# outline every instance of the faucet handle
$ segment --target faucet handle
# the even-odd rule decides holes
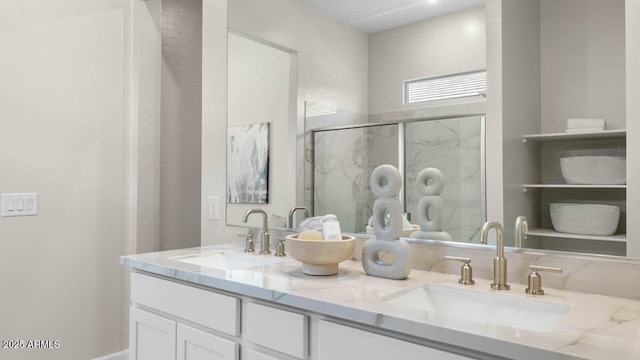
[[[244,252],[248,252],[251,253],[255,252],[253,236],[253,233],[249,232],[248,234],[239,234],[236,236],[245,237],[246,239],[246,243],[245,247]]]
[[[538,273],[538,271],[544,271],[548,272],[561,273],[563,269],[559,268],[542,266],[534,265],[530,265],[531,272],[528,276],[528,286],[525,291],[527,293],[533,295],[544,295],[544,291],[541,287],[541,277]]]
[[[451,256],[444,256],[444,259],[449,260],[459,261],[463,262],[461,269],[461,278],[458,280],[459,284],[467,285],[471,285],[475,284],[472,274],[472,268],[470,264],[471,258]]]
[[[284,239],[282,238],[280,238],[276,246],[276,253],[273,255],[278,257],[282,257],[286,256],[284,244]]]

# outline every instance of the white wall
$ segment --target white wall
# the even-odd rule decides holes
[[[338,106],[342,109],[364,113],[367,107],[367,35],[334,20],[296,0],[234,0],[229,2],[229,28],[282,46],[297,51],[299,57],[298,88],[299,99]]]
[[[541,115],[542,132],[547,133],[562,132],[566,129],[566,119],[580,117],[603,118],[607,121],[607,129],[626,129],[625,116],[625,0],[610,1],[592,0],[540,0],[540,24],[541,88],[542,92]]]
[[[368,113],[372,114],[403,110],[410,108],[425,107],[424,103],[403,106],[402,91],[403,81],[412,79],[452,74],[486,68],[486,55],[485,6],[479,6],[451,14],[430,19],[369,35]]]
[[[248,209],[259,207],[268,213],[286,217],[290,208],[296,205],[291,196],[291,189],[295,189],[295,176],[285,176],[291,173],[285,169],[293,169],[287,161],[291,152],[295,152],[295,142],[290,142],[289,123],[296,120],[289,117],[291,94],[289,77],[291,57],[289,53],[244,37],[230,33],[228,44],[228,106],[227,127],[269,122],[269,163],[268,204],[263,205],[247,204],[227,204],[227,223],[240,224],[244,213]],[[254,225],[262,226],[262,217],[252,214],[248,222]]]
[[[60,349],[0,350],[0,359],[87,359],[126,348],[126,317],[121,313],[122,269],[118,261],[127,233],[128,195],[128,127],[125,103],[125,44],[127,17],[126,2],[109,0],[36,0],[30,1],[0,0],[0,142],[3,146],[0,156],[0,192],[37,192],[39,196],[39,216],[0,219],[0,278],[3,288],[0,298],[0,337],[4,339],[60,340]]]

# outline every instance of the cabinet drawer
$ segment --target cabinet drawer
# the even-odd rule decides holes
[[[131,273],[131,299],[133,303],[140,304],[213,329],[235,336],[239,336],[239,299],[209,291],[137,273]]]
[[[423,346],[393,338],[321,320],[319,325],[318,360],[351,360],[355,359],[384,360],[399,358],[406,360],[421,360],[428,359],[451,360],[466,360],[470,358]]]
[[[308,323],[307,316],[262,305],[255,303],[247,303],[246,321],[247,327],[246,332],[248,340],[253,343],[286,354],[302,359],[306,358],[308,346]]]

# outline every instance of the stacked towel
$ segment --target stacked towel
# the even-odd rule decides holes
[[[584,132],[588,132],[603,131],[605,128],[605,119],[589,118],[568,118],[567,121],[567,129],[565,130],[567,133]]]

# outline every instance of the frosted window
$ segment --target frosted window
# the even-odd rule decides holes
[[[404,104],[409,104],[417,102],[426,101],[447,99],[483,95],[486,91],[486,70],[442,76],[410,80],[404,81]]]

